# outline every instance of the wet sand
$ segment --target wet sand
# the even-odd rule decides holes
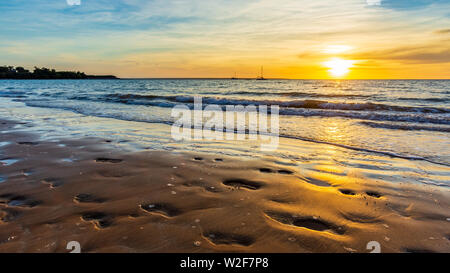
[[[407,184],[396,185],[341,173],[331,165],[319,171],[330,179],[306,177],[295,168],[268,160],[249,160],[212,154],[174,153],[159,151],[126,152],[112,147],[107,139],[88,138],[79,140],[62,140],[58,142],[39,141],[36,135],[9,131],[16,123],[12,121],[0,121],[0,145],[0,252],[70,252],[66,248],[68,241],[79,241],[82,252],[367,252],[368,241],[380,242],[382,252],[450,252],[450,193],[445,187],[440,190]]]

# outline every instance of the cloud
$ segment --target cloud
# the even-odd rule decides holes
[[[445,44],[429,44],[420,46],[412,47],[398,47],[396,48],[378,51],[364,51],[352,54],[349,54],[344,57],[348,58],[353,58],[371,61],[393,61],[400,62],[408,64],[427,64],[450,63],[450,45],[443,43]]]
[[[410,63],[428,64],[439,63],[449,63],[450,61],[450,50],[429,51],[425,51],[405,53],[406,54],[401,54],[389,56],[385,57],[390,60],[398,60]]]
[[[440,34],[450,34],[450,29],[439,29],[441,30],[437,30],[433,33]]]
[[[81,5],[81,0],[66,0],[67,4],[71,6],[78,5],[78,6]]]

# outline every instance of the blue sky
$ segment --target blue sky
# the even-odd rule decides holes
[[[209,77],[223,77],[232,75],[237,70],[242,76],[253,76],[258,70],[259,65],[265,65],[267,72],[273,76],[300,77],[320,77],[324,72],[321,50],[332,45],[348,45],[352,50],[346,53],[348,58],[358,58],[358,63],[378,72],[384,70],[397,75],[399,65],[407,74],[419,71],[417,64],[430,65],[439,61],[448,65],[449,36],[446,31],[450,26],[450,1],[427,1],[382,0],[380,6],[369,6],[365,0],[315,1],[293,0],[281,0],[277,1],[259,0],[240,1],[234,0],[149,1],[137,0],[82,0],[80,6],[69,6],[65,0],[13,0],[0,2],[0,58],[5,65],[41,66],[54,67],[58,69],[81,70],[90,73],[111,73],[125,77],[186,77],[190,76]],[[317,70],[315,75],[311,69]]]
[[[390,9],[406,10],[419,9],[424,8],[433,5],[446,4],[448,4],[448,0],[383,0],[381,5],[385,8]]]

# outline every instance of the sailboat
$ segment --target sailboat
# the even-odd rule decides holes
[[[235,71],[234,77],[230,78],[233,80],[237,80],[237,78],[238,80],[237,75]]]
[[[261,66],[261,75],[260,76],[255,79],[257,80],[265,80],[267,79],[263,77],[263,66]]]

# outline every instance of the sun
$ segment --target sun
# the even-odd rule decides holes
[[[351,60],[346,60],[339,58],[334,58],[330,60],[323,63],[323,65],[329,69],[328,71],[332,77],[336,78],[340,78],[343,77],[348,74],[355,61]]]

